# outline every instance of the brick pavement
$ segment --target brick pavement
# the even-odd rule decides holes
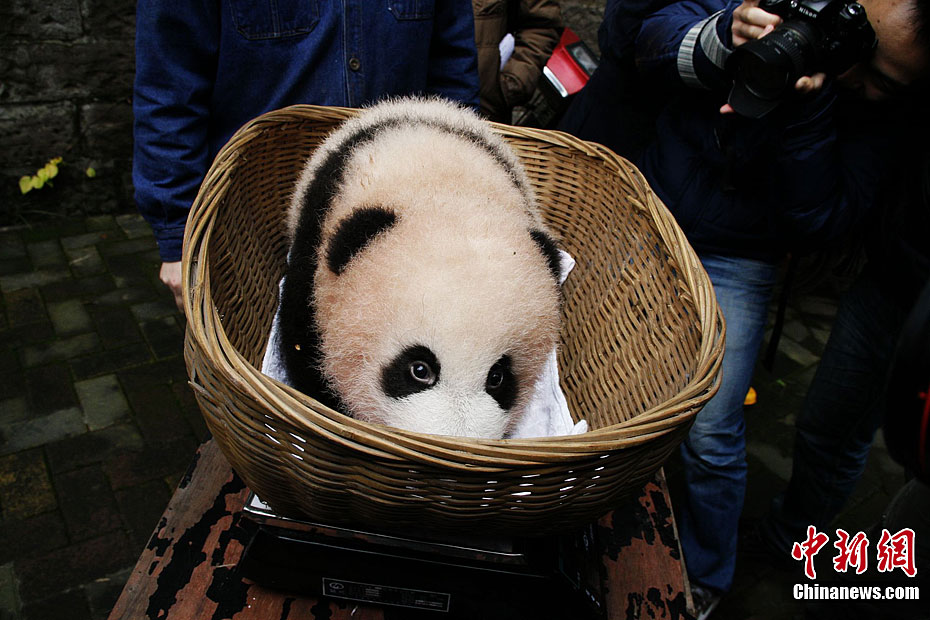
[[[208,433],[186,383],[182,352],[184,320],[156,276],[159,260],[150,229],[137,214],[86,218],[0,231],[0,516],[0,619],[105,619],[196,448]]]
[[[188,388],[182,354],[183,320],[156,276],[159,261],[149,229],[136,214],[86,218],[0,231],[0,620],[105,619],[200,441],[208,434]],[[822,286],[793,296],[774,370],[758,369],[755,382],[760,402],[747,411],[749,480],[745,516],[762,515],[774,491],[782,487],[789,477],[794,418],[824,344],[835,309],[836,290]],[[791,597],[792,577],[740,557],[734,591],[719,607],[714,618],[792,618],[800,611]],[[892,462],[879,438],[865,476],[840,521],[856,531],[870,525],[903,481],[902,469]],[[681,482],[679,465],[673,458],[667,467],[674,505]]]

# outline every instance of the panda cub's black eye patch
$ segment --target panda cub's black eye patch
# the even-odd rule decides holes
[[[402,398],[431,388],[438,382],[440,375],[440,364],[434,353],[427,347],[420,345],[415,345],[406,348],[382,369],[381,378],[382,389],[386,395],[395,398]]]
[[[351,260],[355,256],[379,234],[391,228],[396,223],[396,215],[390,210],[380,207],[366,207],[357,210],[347,217],[340,221],[327,249],[327,265],[333,273],[340,275]]]
[[[517,393],[517,382],[512,369],[512,361],[509,355],[503,355],[500,359],[491,366],[486,379],[485,390],[490,396],[495,399],[502,409],[507,410],[511,409],[516,401]]]

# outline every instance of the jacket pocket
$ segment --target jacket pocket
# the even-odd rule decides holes
[[[397,20],[421,20],[432,19],[434,15],[435,0],[389,0],[388,5],[388,9],[394,16]]]
[[[308,33],[315,27],[319,20],[319,11],[318,0],[228,0],[233,23],[237,31],[245,38],[251,40],[270,39],[301,35]]]

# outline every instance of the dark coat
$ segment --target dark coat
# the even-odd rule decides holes
[[[736,0],[686,0],[669,4],[646,16],[637,28],[621,2],[608,2],[607,17],[615,16],[614,7],[622,6],[613,28],[601,32],[626,38],[635,32],[634,65],[630,66],[630,41],[603,41],[602,66],[615,73],[614,80],[592,80],[601,90],[635,108],[637,97],[649,103],[645,115],[655,119],[646,132],[641,121],[637,127],[647,138],[630,139],[628,120],[616,117],[607,98],[589,98],[584,138],[597,140],[599,122],[611,144],[636,163],[655,192],[674,215],[697,252],[777,262],[786,252],[818,248],[844,235],[874,205],[894,143],[896,119],[888,109],[840,96],[829,82],[816,96],[788,100],[760,120],[718,112],[726,101],[732,81],[723,64],[732,49],[729,32]],[[620,81],[633,71],[637,90],[631,91]]]

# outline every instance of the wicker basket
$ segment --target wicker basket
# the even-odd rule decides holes
[[[283,515],[303,516],[331,523],[428,527],[438,530],[547,534],[591,521],[612,509],[623,496],[640,490],[684,437],[695,414],[716,390],[724,327],[709,280],[678,226],[632,165],[602,147],[556,132],[496,125],[522,159],[542,205],[545,220],[578,264],[565,284],[560,365],[561,383],[574,417],[587,419],[591,430],[583,435],[521,440],[460,439],[414,433],[357,421],[259,373],[287,251],[283,220],[294,181],[309,154],[337,124],[356,113],[352,109],[296,106],[266,114],[243,127],[219,153],[192,208],[184,245],[184,285],[187,326],[185,357],[192,385],[211,432],[234,469],[259,496]]]

